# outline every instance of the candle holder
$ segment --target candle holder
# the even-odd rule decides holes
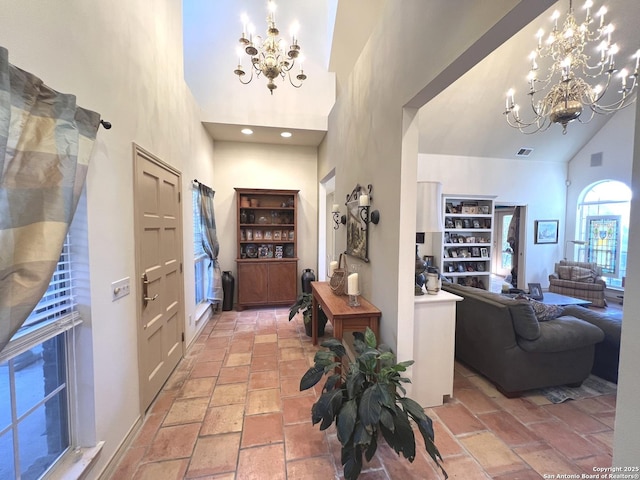
[[[360,294],[349,294],[348,297],[348,305],[351,307],[355,307],[360,306],[360,303],[358,299],[359,295]]]

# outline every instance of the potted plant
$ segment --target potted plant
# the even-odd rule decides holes
[[[310,337],[312,336],[312,293],[302,293],[297,299],[295,303],[289,308],[289,322],[300,312],[302,312],[306,335]],[[320,306],[318,306],[318,335],[319,337],[323,336],[327,320],[326,314],[322,310]]]
[[[380,433],[391,448],[413,463],[416,452],[415,437],[409,419],[415,422],[424,439],[426,451],[442,472],[445,479],[449,477],[441,464],[442,458],[434,442],[434,433],[432,421],[417,402],[405,396],[406,392],[402,384],[411,381],[401,375],[414,361],[396,363],[395,356],[386,345],[378,345],[375,335],[368,327],[366,332],[353,332],[355,356],[348,369],[342,368],[342,373],[334,373],[334,369],[342,365],[341,360],[346,354],[345,348],[339,340],[332,338],[323,342],[322,346],[329,349],[316,352],[313,366],[303,376],[300,383],[300,391],[311,388],[319,382],[324,375],[328,376],[318,401],[312,406],[312,421],[314,425],[320,422],[320,430],[325,430],[335,421],[338,438],[342,445],[341,454],[345,480],[356,480],[363,466],[362,454],[369,462],[377,450]]]

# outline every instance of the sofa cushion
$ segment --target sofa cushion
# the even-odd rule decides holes
[[[564,306],[556,305],[548,305],[530,298],[529,301],[539,322],[549,321],[559,317],[563,314],[564,310]]]
[[[537,340],[533,341],[522,339],[518,339],[518,345],[524,350],[528,352],[546,353],[553,352],[560,352],[582,348],[601,342],[604,338],[604,333],[600,328],[585,321],[569,316],[561,316],[556,319],[544,322],[540,324],[541,335]]]
[[[564,266],[558,266],[557,269],[558,275],[560,279],[565,280],[571,280],[571,276],[572,268],[571,266],[566,266],[562,265]]]
[[[516,301],[514,300],[509,303],[509,310],[511,314],[513,328],[518,336],[531,341],[538,339],[540,336],[540,326],[538,320],[532,307],[528,302]]]
[[[596,272],[588,268],[580,267],[576,266],[571,267],[571,272],[569,280],[580,282],[594,283],[597,275]]]

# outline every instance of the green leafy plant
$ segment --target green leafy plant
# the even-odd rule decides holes
[[[354,348],[356,355],[345,372],[335,373],[335,368],[341,366],[341,360],[346,354],[345,346],[334,337],[323,342],[322,346],[328,349],[316,352],[313,366],[303,376],[300,383],[300,391],[312,388],[327,374],[322,394],[312,408],[312,421],[314,425],[320,422],[320,430],[325,430],[335,421],[338,439],[341,443],[341,457],[345,480],[356,480],[360,474],[363,463],[362,454],[368,462],[374,457],[381,434],[388,445],[411,462],[416,458],[416,442],[410,419],[415,422],[424,439],[426,451],[442,472],[445,479],[449,477],[441,464],[442,458],[434,442],[434,433],[432,421],[417,402],[405,396],[406,392],[402,384],[411,381],[401,375],[414,361],[396,362],[395,356],[385,344],[378,345],[375,335],[368,327],[366,333],[354,332]]]
[[[305,329],[307,335],[312,336],[311,326],[312,316],[312,293],[303,293],[297,298],[296,302],[289,308],[289,322],[300,312],[302,312]],[[324,330],[328,320],[324,311],[323,311],[319,305],[318,310],[318,322],[317,326],[318,332],[318,336],[324,335]]]

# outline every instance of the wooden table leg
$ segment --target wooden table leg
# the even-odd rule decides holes
[[[312,334],[312,344],[317,346],[318,340],[317,336],[318,314],[318,303],[317,299],[314,294],[312,297],[312,311],[311,320],[312,326],[311,324]]]

